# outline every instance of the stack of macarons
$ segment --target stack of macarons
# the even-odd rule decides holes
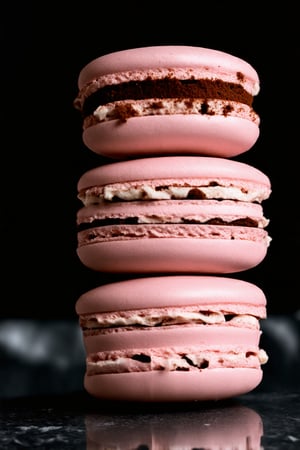
[[[90,270],[115,277],[114,282],[102,283],[81,295],[76,304],[86,352],[85,388],[91,395],[101,399],[152,402],[217,400],[244,394],[258,386],[262,379],[262,366],[269,358],[259,345],[261,332],[259,321],[266,318],[266,298],[260,287],[231,276],[257,266],[265,257],[271,239],[267,231],[269,220],[264,215],[262,204],[271,194],[270,180],[263,172],[234,158],[251,149],[258,139],[260,118],[251,105],[260,88],[258,75],[250,64],[228,53],[200,47],[180,46],[155,46],[118,51],[96,58],[84,67],[79,75],[77,96],[73,104],[83,116],[83,143],[94,153],[109,160],[82,174],[78,182],[78,198],[81,205],[77,213],[78,240],[77,253],[81,262]]]

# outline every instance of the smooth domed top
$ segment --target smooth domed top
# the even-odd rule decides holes
[[[99,166],[84,173],[80,178],[78,182],[78,191],[93,186],[104,186],[105,184],[155,179],[166,179],[187,178],[198,179],[211,177],[214,178],[224,179],[243,180],[247,182],[260,184],[270,188],[270,180],[265,174],[256,168],[247,164],[241,162],[223,158],[191,156],[168,156],[164,157],[142,158],[132,160],[120,161]]]
[[[184,275],[180,276],[172,276],[141,278],[120,281],[103,285],[93,289],[81,295],[76,304],[76,312],[79,314],[112,311],[173,306],[182,306],[204,304],[234,304],[249,305],[249,309],[253,306],[260,306],[264,308],[266,304],[266,299],[262,290],[257,286],[251,283],[241,280],[223,277]]]
[[[113,73],[155,69],[162,68],[182,68],[197,69],[199,68],[212,69],[216,74],[226,72],[234,74],[240,73],[252,80],[254,85],[259,85],[259,80],[258,75],[254,68],[244,60],[223,51],[200,47],[188,46],[153,46],[136,48],[118,51],[101,56],[93,60],[84,67],[79,74],[78,83],[79,90],[87,83],[96,78]]]

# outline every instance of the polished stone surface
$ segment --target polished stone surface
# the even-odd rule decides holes
[[[246,395],[223,402],[178,404],[126,404],[101,402],[91,398],[83,392],[62,396],[7,399],[1,401],[0,416],[0,442],[3,449],[35,448],[42,449],[82,449],[93,450],[97,449],[148,450],[174,449],[179,450],[194,449],[258,450],[262,449],[295,450],[300,448],[300,391],[272,392],[255,391]]]

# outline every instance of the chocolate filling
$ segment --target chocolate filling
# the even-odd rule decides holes
[[[119,225],[124,224],[131,225],[138,224],[138,217],[130,217],[122,219],[120,218],[115,218],[97,219],[91,222],[86,223],[82,223],[78,225],[78,232],[90,229],[104,226]],[[257,227],[257,222],[252,219],[247,217],[234,220],[230,222],[226,222],[220,218],[216,217],[205,222],[200,224],[215,225],[242,226],[245,227]],[[201,222],[196,220],[186,219],[182,218],[182,224],[196,224]],[[151,226],[154,224],[148,224],[147,225]]]
[[[163,99],[165,98],[194,99],[198,98],[206,100],[211,99],[217,99],[242,103],[252,107],[253,96],[246,91],[240,84],[229,82],[225,82],[219,79],[212,80],[208,79],[194,80],[196,79],[180,80],[169,78],[156,80],[148,79],[141,81],[134,81],[113,85],[106,86],[91,94],[85,101],[82,110],[83,118],[91,115],[101,105],[113,102],[124,100]],[[206,114],[205,110],[200,113]]]

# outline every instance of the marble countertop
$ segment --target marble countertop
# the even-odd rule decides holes
[[[34,448],[41,449],[64,449],[68,448],[94,450],[98,449],[147,450],[159,450],[174,449],[178,450],[195,449],[257,450],[264,449],[296,450],[300,448],[300,391],[294,390],[282,392],[278,391],[265,392],[258,390],[243,396],[220,402],[168,404],[142,404],[110,402],[100,402],[81,392],[66,395],[27,397],[2,400],[0,410],[0,436],[1,448],[6,449]]]

